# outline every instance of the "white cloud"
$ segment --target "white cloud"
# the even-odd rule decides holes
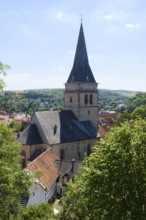
[[[103,17],[105,20],[113,20],[118,18],[118,16],[113,14],[108,14]]]
[[[67,69],[65,65],[64,67],[62,64],[62,66],[58,66],[57,70],[58,68],[58,71],[63,71]]]
[[[61,11],[57,13],[56,18],[60,20],[63,20],[64,16],[64,13]]]
[[[124,25],[124,28],[130,29],[133,30],[131,29],[136,29],[140,27],[140,24],[138,23],[133,24],[135,23],[128,23]]]
[[[34,75],[29,73],[24,73],[26,72],[22,73],[23,72],[19,73],[13,73],[8,75],[7,77],[10,78],[8,77],[12,78],[10,77],[14,78],[18,78],[18,77],[23,79],[24,78],[30,77],[34,77]]]

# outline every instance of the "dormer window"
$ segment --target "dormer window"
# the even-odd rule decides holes
[[[88,82],[89,81],[89,77],[87,75],[86,77],[86,81]]]

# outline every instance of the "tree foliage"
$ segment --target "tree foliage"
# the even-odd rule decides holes
[[[32,206],[31,206],[23,210],[23,213],[20,219],[21,220],[54,220],[53,211],[51,206],[47,203],[41,203],[40,205],[34,206],[36,205]]]
[[[7,126],[3,124],[0,124],[0,219],[4,220],[6,219],[10,219],[10,217],[15,217],[21,212],[20,199],[21,196],[26,193],[28,188],[30,184],[30,179],[28,175],[25,171],[22,170],[21,165],[20,151],[20,147],[16,142],[11,130],[7,128]]]
[[[95,146],[93,153],[84,161],[84,165],[81,170],[81,176],[77,178],[74,184],[69,184],[67,192],[62,202],[62,210],[60,216],[61,220],[99,220],[138,220],[146,220],[146,210],[146,121],[138,118],[137,120],[124,123],[120,126],[112,129],[106,140],[103,140]]]
[[[8,65],[4,64],[1,62],[0,63],[0,74],[4,76],[6,75],[6,70],[10,68]],[[2,90],[4,88],[5,84],[3,79],[1,77],[0,80],[0,90]]]
[[[45,89],[43,90],[31,90],[19,92],[13,91],[14,92],[6,91],[0,95],[0,109],[9,112],[23,112],[28,113],[32,115],[35,111],[39,111],[51,109],[59,110],[63,109],[64,103],[64,97],[63,99],[64,94],[64,90],[62,89]],[[115,110],[119,103],[123,102],[127,102],[129,93],[124,93],[123,91],[115,92],[117,91],[107,90],[99,90],[99,102],[100,110]]]

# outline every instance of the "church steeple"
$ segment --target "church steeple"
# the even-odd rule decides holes
[[[73,66],[71,72],[67,81],[67,83],[74,83],[72,82],[81,83],[96,83],[96,82],[93,75],[92,71],[89,64],[85,41],[83,28],[82,23],[81,21],[81,23],[78,40],[75,56]]]
[[[95,128],[97,128],[98,124],[97,118],[98,112],[98,102],[97,85],[98,85],[95,80],[89,64],[88,58],[85,41],[83,29],[82,22],[81,23],[79,34],[76,51],[73,66],[71,72],[67,81],[67,83],[65,83],[64,106],[65,110],[72,110],[76,117],[81,121],[91,121]]]

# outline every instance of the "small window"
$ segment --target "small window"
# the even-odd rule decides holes
[[[63,160],[64,160],[65,156],[65,152],[64,149],[61,149],[60,155],[60,159]]]
[[[88,110],[88,115],[90,115],[90,110]]]
[[[85,104],[88,104],[88,95],[86,93],[85,98],[84,102],[85,100]]]
[[[78,154],[79,162],[81,159],[81,155],[79,151],[78,150]]]
[[[72,103],[72,97],[70,97],[70,103]]]
[[[93,95],[91,93],[90,98],[90,104],[93,104]]]
[[[54,128],[54,136],[56,134],[57,130],[57,125],[55,125]]]
[[[87,155],[88,157],[91,153],[91,146],[89,144],[87,147]]]
[[[60,188],[60,193],[62,196],[63,191],[62,193],[62,188]]]

